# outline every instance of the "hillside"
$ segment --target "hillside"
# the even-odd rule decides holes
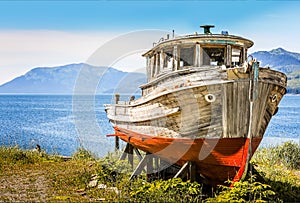
[[[282,48],[278,48],[270,51],[259,51],[252,54],[257,60],[261,62],[260,66],[265,67],[263,66],[268,66],[273,69],[283,72],[287,75],[288,79],[288,93],[299,94],[300,94],[300,54],[298,53],[291,52],[287,51]]]
[[[114,93],[129,94],[139,94],[140,90],[138,87],[146,82],[146,78],[145,74],[139,73],[132,73],[120,71],[113,68],[92,66],[84,63],[78,64],[71,64],[63,66],[47,68],[43,67],[35,68],[23,75],[14,79],[11,81],[0,86],[0,93],[4,93],[15,94],[13,93],[38,94],[42,93],[51,94],[66,94],[81,93],[86,94],[103,93],[110,94]],[[251,54],[260,62],[262,67],[267,66],[271,68],[285,73],[288,77],[288,93],[300,94],[300,54],[287,51],[281,48],[279,48],[269,51],[258,51]]]
[[[11,93],[9,94],[17,93],[34,94],[38,93],[55,94],[73,94],[74,90],[76,92],[79,88],[81,93],[95,93],[95,89],[97,93],[112,93],[116,92],[121,93],[128,93],[130,94],[139,92],[138,86],[146,82],[145,74],[137,73],[130,73],[117,70],[112,68],[91,66],[87,64],[82,63],[80,64],[72,64],[63,66],[48,68],[43,67],[35,68],[23,75],[14,79],[11,81],[0,86],[0,93]],[[77,86],[77,89],[73,88]]]

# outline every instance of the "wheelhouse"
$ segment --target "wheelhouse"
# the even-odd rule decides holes
[[[146,59],[147,74],[148,82],[158,78],[167,73],[190,68],[204,68],[220,66],[223,69],[241,66],[246,59],[247,55],[247,51],[253,44],[253,42],[247,39],[238,36],[228,35],[228,32],[222,32],[222,34],[211,34],[209,28],[214,26],[201,26],[205,29],[205,34],[196,34],[168,39],[168,37],[157,44],[150,50],[143,55]]]

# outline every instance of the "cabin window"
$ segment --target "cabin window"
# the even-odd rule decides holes
[[[232,58],[231,60],[232,64],[230,65],[235,66],[240,66],[242,62],[242,50],[234,47],[232,49]]]
[[[208,65],[219,66],[224,65],[224,56],[225,50],[226,49],[222,48],[203,47],[202,50],[202,65]]]
[[[170,69],[172,68],[173,60],[173,49],[171,48],[169,49],[164,50],[164,61],[163,68],[170,68]]]
[[[181,47],[180,50],[180,67],[189,66],[193,66],[194,62],[194,52],[195,46],[191,46],[189,47]]]

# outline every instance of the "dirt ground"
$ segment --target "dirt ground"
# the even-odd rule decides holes
[[[92,165],[94,163],[86,162],[66,161],[64,162],[32,164],[22,165],[2,166],[2,170],[0,172],[0,202],[47,202],[68,201],[75,202],[92,201],[96,199],[88,197],[85,191],[86,189],[85,184],[88,183],[90,175],[95,172],[96,168]]]

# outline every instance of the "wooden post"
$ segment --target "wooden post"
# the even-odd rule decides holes
[[[120,157],[119,161],[120,160],[125,160],[127,155],[128,155],[128,153],[129,145],[131,144],[127,143],[124,151]]]
[[[180,61],[178,61],[178,57],[179,59],[178,54],[178,46],[176,46],[178,45],[174,46],[173,53],[173,62],[172,66],[173,66],[172,70],[174,71],[178,70],[179,66],[178,68],[178,63],[180,63]]]
[[[147,174],[149,174],[153,173],[153,157],[151,153],[147,152],[146,156],[148,156],[147,167]]]
[[[194,57],[195,55],[194,60],[195,58],[194,62],[194,66],[196,67],[199,67],[200,65],[200,45],[201,44],[197,43],[196,42],[195,51]]]
[[[151,182],[152,181],[153,173],[153,155],[151,153],[147,152],[146,155],[148,157],[147,164],[147,181]]]
[[[225,56],[226,60],[226,64],[225,62],[226,66],[226,67],[230,67],[232,62],[232,49],[231,45],[227,45],[226,50],[226,58]]]
[[[157,76],[160,72],[160,59],[161,57],[160,52],[157,52],[156,57],[156,74]]]
[[[157,172],[159,169],[159,158],[158,157],[154,157],[154,170]]]
[[[140,161],[143,159],[143,158],[138,149],[136,148],[134,148],[134,150],[138,157]]]
[[[137,176],[140,175],[147,163],[148,157],[149,156],[144,156],[142,160],[141,160],[136,168],[132,174],[129,180],[131,180]]]
[[[119,137],[117,136],[115,136],[115,151],[118,151],[119,149]],[[117,105],[120,99],[120,95],[119,94],[115,94],[115,102]],[[116,106],[115,109],[117,108]]]
[[[200,65],[201,67],[204,63],[203,49],[200,45],[199,53],[200,59]]]
[[[146,63],[147,77],[147,82],[149,82],[151,78],[151,61],[149,56],[147,56],[146,59]]]
[[[246,61],[247,59],[247,48],[243,47],[243,54],[242,52],[243,56],[242,62]]]
[[[154,77],[155,73],[155,62],[156,58],[155,60],[155,54],[153,54],[150,58],[150,63],[149,61],[150,65],[150,69],[149,67],[150,73],[149,81]]]
[[[192,162],[190,160],[189,165],[189,179],[192,183],[193,182],[196,180],[196,165]]]
[[[129,146],[128,149],[128,161],[129,163],[132,167],[133,169],[133,148],[134,148],[131,144],[127,145]]]
[[[164,68],[165,60],[165,55],[163,49],[162,49],[160,53],[160,70],[161,72]]]
[[[180,169],[174,177],[174,178],[183,177],[186,172],[186,170],[189,164],[189,162],[186,162]]]

